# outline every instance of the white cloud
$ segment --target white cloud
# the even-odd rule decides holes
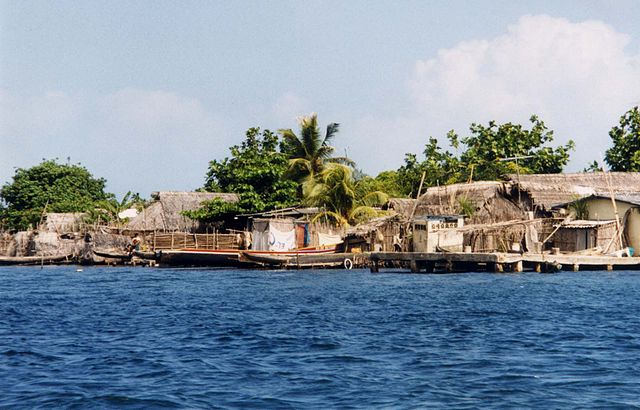
[[[574,155],[573,168],[580,169],[589,161],[599,157],[592,147],[608,147],[610,143],[607,132],[624,112],[640,101],[640,56],[632,54],[626,49],[630,37],[597,20],[573,23],[565,19],[540,15],[522,17],[516,24],[509,26],[505,34],[489,40],[474,40],[461,43],[452,48],[440,50],[435,57],[417,62],[409,85],[416,112],[432,135],[443,136],[445,131],[452,128],[464,132],[471,122],[486,122],[491,119],[525,123],[531,114],[536,113],[556,132],[556,142],[560,143],[572,138],[577,142],[577,150]]]

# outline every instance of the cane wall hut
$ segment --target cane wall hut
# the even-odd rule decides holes
[[[480,181],[469,183],[448,185],[437,187],[429,187],[426,191],[418,200],[404,199],[393,199],[388,202],[387,209],[395,211],[407,218],[441,215],[466,215],[466,223],[487,223],[526,218],[524,213],[510,198],[505,183],[497,181]]]
[[[606,252],[612,252],[620,248],[619,243],[616,239],[616,225],[615,221],[596,221],[577,220],[563,223],[553,237],[553,245],[562,251],[567,252],[575,252],[594,248],[598,248]]]
[[[630,192],[638,188],[630,186],[628,193],[622,194],[614,195],[615,205],[615,209],[611,197],[600,195],[592,195],[563,205],[560,207],[571,210],[573,204],[580,202],[584,220],[595,222],[611,222],[615,223],[616,217],[616,210],[621,226],[623,245],[634,248],[636,257],[640,249],[640,192]],[[594,241],[588,241],[591,245]]]

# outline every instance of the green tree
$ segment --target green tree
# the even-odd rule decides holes
[[[289,157],[289,166],[288,175],[295,181],[302,182],[308,177],[320,174],[324,169],[326,163],[341,163],[353,166],[353,162],[345,157],[331,157],[335,150],[330,144],[339,130],[339,124],[333,123],[328,125],[324,136],[321,135],[317,120],[317,113],[300,118],[300,129],[298,137],[291,129],[283,129],[279,131],[283,138],[285,146],[285,151]]]
[[[108,194],[104,190],[106,182],[104,178],[94,178],[88,170],[80,165],[58,164],[56,160],[45,160],[41,163],[28,169],[19,168],[15,172],[12,182],[5,184],[0,191],[0,197],[6,205],[5,213],[6,223],[9,229],[25,229],[38,223],[44,212],[84,212],[94,208],[96,202],[113,198],[112,194]]]
[[[353,178],[353,169],[347,165],[333,163],[328,165],[314,178],[308,178],[302,186],[306,205],[319,207],[324,210],[315,218],[328,217],[341,224],[358,223],[379,215],[382,213],[373,207],[382,205],[388,201],[388,195],[380,191],[371,191],[372,186],[362,180],[356,182]]]
[[[398,172],[394,170],[387,171],[384,171],[378,174],[375,178],[367,175],[356,176],[354,172],[354,180],[367,191],[371,192],[378,191],[386,193],[390,197],[398,198],[406,196],[405,195],[402,190],[400,179]]]
[[[423,189],[430,186],[443,185],[458,182],[460,175],[459,169],[460,163],[458,159],[450,152],[442,149],[438,144],[438,140],[432,137],[430,137],[423,153],[426,159],[420,162],[415,154],[406,154],[405,159],[405,164],[398,169],[398,179],[402,193],[407,196],[415,198],[424,172],[425,180],[423,184]],[[450,131],[449,136],[455,135]]]
[[[518,172],[523,173],[559,173],[569,161],[569,151],[574,150],[574,143],[570,140],[566,145],[554,148],[545,145],[553,141],[553,131],[547,129],[544,123],[535,115],[530,118],[532,125],[530,131],[521,125],[512,123],[498,124],[492,120],[487,126],[473,123],[470,127],[470,135],[461,138],[452,130],[447,135],[450,146],[460,154],[456,155],[440,147],[436,138],[430,138],[425,147],[423,161],[419,161],[416,155],[410,153],[406,155],[404,165],[398,169],[398,178],[402,193],[415,198],[423,173],[425,174],[424,187],[464,182],[471,180],[499,180],[506,174]]]
[[[460,139],[465,148],[460,156],[462,180],[468,179],[473,171],[473,180],[498,180],[505,174],[517,172],[524,173],[560,173],[569,160],[569,152],[575,148],[575,143],[571,140],[564,146],[554,148],[544,145],[553,141],[553,131],[548,129],[544,123],[534,114],[530,119],[532,126],[530,130],[525,129],[522,125],[510,123],[498,124],[491,120],[487,126],[473,123],[470,128],[471,134]],[[457,148],[458,144],[458,136],[451,132],[448,137],[452,145]],[[516,160],[504,160],[516,157],[529,157]]]
[[[613,171],[640,171],[640,112],[638,106],[635,106],[621,117],[619,123],[610,130],[609,135],[613,141],[613,146],[606,151],[605,157],[605,161]]]
[[[211,161],[207,174],[204,189],[208,191],[234,193],[239,194],[240,200],[236,203],[227,203],[221,200],[208,201],[200,210],[184,212],[191,218],[208,221],[218,220],[240,213],[248,213],[259,212],[290,206],[296,203],[298,183],[284,177],[289,167],[288,155],[283,152],[283,147],[277,135],[268,130],[261,131],[257,128],[250,128],[246,133],[246,140],[240,145],[230,147],[231,156],[220,161],[216,160]]]

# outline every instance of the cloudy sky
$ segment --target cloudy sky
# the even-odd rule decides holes
[[[297,128],[297,116],[318,111],[320,123],[339,122],[342,128],[334,145],[357,161],[359,167],[371,175],[400,166],[406,152],[421,152],[429,136],[438,137],[444,145],[447,130],[454,129],[464,136],[471,122],[508,121],[525,123],[534,112],[554,131],[558,145],[574,138],[578,146],[568,170],[579,170],[602,154],[609,145],[608,131],[622,114],[640,101],[640,0],[579,1],[371,1],[242,1],[102,1],[84,2],[0,1],[0,184],[10,181],[16,167],[29,167],[48,157],[85,165],[94,175],[107,178],[109,190],[120,195],[129,190],[146,195],[155,190],[190,190],[202,186],[208,161],[228,156],[228,146],[242,142],[246,128]]]

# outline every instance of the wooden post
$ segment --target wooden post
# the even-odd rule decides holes
[[[515,262],[513,266],[513,271],[519,273],[523,272],[523,264],[522,260]]]
[[[174,249],[174,233],[172,230],[171,235],[171,249]]]
[[[540,273],[542,271],[541,266],[541,264],[540,263],[536,263],[535,266],[535,272]]]
[[[494,266],[494,272],[499,273],[503,273],[504,271],[504,267],[502,263],[495,263]]]
[[[417,261],[415,259],[411,259],[410,262],[410,269],[412,273],[419,273],[420,271]]]
[[[577,264],[573,264],[573,270],[574,272],[578,272],[579,270],[579,264],[575,263]]]
[[[194,233],[195,247],[197,250],[198,248],[198,244],[197,235],[198,234]]]
[[[372,260],[371,259],[371,264],[370,269],[371,273],[378,273],[379,271],[379,269],[378,260],[376,259]]]
[[[607,271],[612,271],[613,269],[613,265],[609,264],[606,266]]]

